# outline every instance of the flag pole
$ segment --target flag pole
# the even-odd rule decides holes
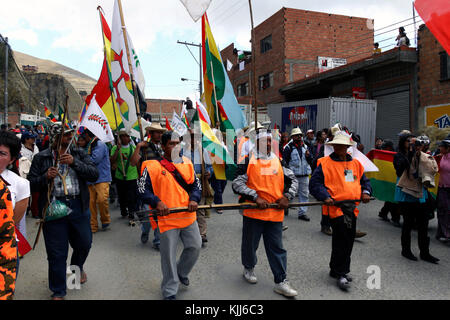
[[[249,0],[249,6],[251,22],[252,34],[252,39],[251,43],[252,47],[252,72],[253,78],[252,85],[253,83],[252,90],[252,103],[254,110],[254,114],[255,118],[254,120],[255,126],[255,130],[257,127],[257,114],[258,114],[257,110],[256,85],[257,78],[256,75],[256,66],[255,61],[256,61],[255,57],[256,53],[255,42],[256,41],[253,17],[252,5],[251,0]]]
[[[137,87],[134,78],[133,70],[131,60],[127,35],[122,7],[121,0],[117,0],[119,8],[121,21],[124,40],[125,45],[127,53],[127,56],[130,74],[132,84],[133,88],[133,93],[135,104],[140,134],[141,141],[144,141],[144,138],[142,130],[141,118],[140,111],[138,107],[137,92]]]
[[[110,73],[107,56],[106,47],[104,36],[104,32],[101,13],[100,10],[104,11],[103,10],[101,6],[98,6],[97,10],[99,11],[99,16],[101,24],[102,34],[102,40],[104,45],[103,48],[104,54],[104,58],[106,63],[108,74],[109,83],[111,100],[113,105],[113,111],[115,122],[116,128],[116,132],[118,137],[118,141],[120,144],[119,137],[118,132],[119,132],[118,128],[118,124],[116,112],[116,101],[114,96],[113,93],[112,81],[110,77]],[[126,173],[124,169],[124,163],[123,156],[122,152],[119,151],[122,170],[124,178],[126,179]]]

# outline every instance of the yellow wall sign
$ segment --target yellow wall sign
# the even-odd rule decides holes
[[[439,128],[450,128],[450,104],[445,104],[447,105],[443,105],[431,106],[425,107],[425,122],[426,126],[435,126]]]

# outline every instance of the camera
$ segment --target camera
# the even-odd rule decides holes
[[[415,147],[419,147],[424,145],[424,142],[419,140],[415,140],[414,145]]]

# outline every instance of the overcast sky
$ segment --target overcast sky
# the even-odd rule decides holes
[[[43,59],[49,59],[85,73],[95,79],[99,77],[103,57],[101,32],[98,13],[96,9],[98,5],[102,6],[107,20],[111,23],[114,0],[13,0],[2,2],[0,13],[0,33],[9,39],[12,49]],[[138,53],[147,84],[145,92],[147,98],[172,98],[183,99],[187,96],[193,97],[198,87],[199,68],[197,63],[184,45],[177,44],[177,40],[197,43],[201,42],[201,20],[195,24],[179,0],[122,0],[126,26]],[[398,28],[400,24],[378,31],[379,29],[412,17],[413,13],[411,0],[289,0],[252,0],[255,27],[283,7],[302,9],[374,19],[375,34]],[[250,20],[248,0],[212,0],[211,6],[207,11],[213,34],[219,47],[224,48],[233,42],[237,48],[250,50]],[[397,31],[378,35],[377,41],[384,40],[379,46],[393,46]],[[411,20],[402,23],[414,45],[414,27]],[[190,47],[197,60],[198,48]],[[185,82],[180,81],[182,77],[194,80]]]

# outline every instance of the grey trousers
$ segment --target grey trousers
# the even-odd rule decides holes
[[[162,292],[164,298],[177,294],[179,286],[179,276],[186,279],[199,257],[202,242],[197,221],[193,221],[195,222],[189,226],[182,229],[175,229],[169,230],[161,234],[160,239],[161,268],[163,274],[163,278],[161,286]],[[184,247],[178,262],[176,257],[178,245],[180,238]]]

